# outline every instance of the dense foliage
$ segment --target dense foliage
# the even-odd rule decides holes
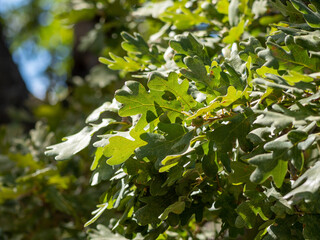
[[[167,1],[147,1],[141,5],[137,3],[131,12],[127,11],[130,28],[121,33],[125,55],[117,48],[99,60],[127,80],[122,88],[116,91],[113,100],[104,103],[86,118],[86,126],[76,134],[66,137],[64,142],[49,146],[45,154],[55,156],[56,160],[68,159],[89,146],[89,152],[80,152],[86,163],[92,150],[91,185],[103,190],[92,219],[86,222],[85,227],[97,221],[104,224],[89,232],[89,239],[103,239],[112,232],[125,238],[164,239],[320,239],[317,229],[320,222],[319,189],[320,185],[319,168],[319,136],[320,6],[318,0],[271,0]],[[51,170],[53,175],[45,175],[45,181],[49,181],[50,188],[45,185],[45,191],[62,188],[69,177],[60,176],[59,171]],[[71,200],[75,212],[84,206]],[[104,6],[102,1],[97,3],[100,15]],[[98,201],[95,193],[87,194]],[[101,30],[107,22],[100,21]]]
[[[76,134],[65,138],[65,142],[50,147],[46,154],[55,155],[57,160],[66,159],[88,146],[95,133],[100,131],[99,140],[92,143],[96,149],[91,167],[92,172],[91,186],[107,180],[111,183],[102,196],[94,217],[85,224],[90,224],[106,212],[116,210],[122,217],[112,219],[106,224],[110,229],[128,238],[142,236],[146,239],[203,238],[210,237],[256,239],[319,239],[317,225],[320,221],[318,196],[319,184],[319,145],[319,79],[320,60],[319,50],[320,6],[317,0],[305,1],[297,0],[268,2],[263,0],[257,1],[222,0],[213,3],[208,1],[170,1],[147,3],[132,14],[144,18],[156,18],[163,22],[163,27],[146,41],[139,33],[130,34],[124,31],[122,48],[127,51],[127,56],[123,58],[110,53],[110,58],[100,58],[110,69],[119,70],[135,79],[127,81],[124,87],[116,91],[113,101],[105,103],[87,118],[87,126]],[[101,112],[111,112],[116,114],[99,120]],[[211,226],[211,235],[207,235],[207,226]]]

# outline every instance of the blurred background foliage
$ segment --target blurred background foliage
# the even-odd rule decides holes
[[[98,57],[111,51],[121,56],[125,53],[121,48],[120,31],[135,31],[141,24],[146,33],[155,31],[153,23],[145,22],[135,23],[130,13],[132,9],[141,5],[144,1],[122,1],[42,0],[14,1],[0,0],[0,33],[4,51],[0,52],[1,57],[0,80],[1,97],[0,142],[0,239],[87,239],[83,225],[87,221],[99,197],[103,193],[102,186],[89,187],[90,171],[90,150],[84,152],[67,162],[56,162],[43,154],[46,147],[58,141],[64,136],[79,130],[84,124],[85,117],[95,108],[113,97],[113,93],[121,84],[123,77],[98,63]],[[11,93],[21,97],[14,100]]]

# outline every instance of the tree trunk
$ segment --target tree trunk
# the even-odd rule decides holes
[[[93,19],[92,21],[85,21],[79,22],[74,25],[74,36],[75,42],[73,48],[73,56],[74,64],[72,70],[72,76],[79,76],[83,78],[88,74],[89,74],[91,68],[99,63],[98,60],[98,56],[88,50],[84,51],[79,50],[79,46],[81,42],[82,37],[87,36],[88,32],[95,28],[94,27],[95,23]]]
[[[28,97],[29,93],[16,65],[13,61],[12,57],[4,38],[3,33],[3,28],[0,22],[0,124],[3,124],[11,122],[10,116],[8,114],[8,108],[12,107],[17,108],[25,108],[25,101]]]

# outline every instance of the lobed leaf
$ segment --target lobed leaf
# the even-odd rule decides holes
[[[128,81],[124,84],[126,85],[126,89],[117,90],[115,94],[115,99],[119,102],[123,104],[119,111],[119,115],[123,117],[136,115],[138,114],[142,114],[139,127],[145,127],[148,121],[152,121],[163,113],[168,111],[168,114],[171,118],[172,122],[177,117],[182,115],[181,110],[182,112],[181,104],[178,100],[174,100],[170,101],[163,99],[163,93],[158,91],[151,90],[150,92],[147,92],[143,85],[138,82],[134,81]],[[151,116],[151,120],[147,120],[148,116]]]
[[[187,33],[189,34],[187,36],[179,35],[175,37],[175,39],[170,41],[170,47],[176,51],[177,53],[192,57],[196,56],[200,59],[205,63],[210,63],[209,57],[207,51],[204,46],[200,43],[198,39],[194,37],[191,33]]]
[[[275,153],[269,153],[261,154],[251,158],[249,161],[250,164],[257,166],[256,170],[254,171],[250,177],[251,182],[260,183],[264,182],[267,178],[271,176],[276,186],[276,187],[280,188],[281,187],[285,177],[287,170],[288,163],[287,161],[282,159],[282,154],[284,153],[277,153],[273,152]]]
[[[189,82],[186,80],[184,80],[179,83],[178,76],[178,74],[171,72],[168,77],[167,79],[163,76],[161,74],[155,73],[150,76],[148,84],[149,89],[156,91],[169,91],[169,92],[174,94],[174,95],[177,99],[181,103],[183,112],[184,111],[188,111],[195,107],[197,103],[189,93],[188,95],[189,86]]]
[[[316,164],[309,169],[301,176],[296,180],[292,186],[293,190],[284,196],[285,199],[291,199],[291,203],[292,202],[296,203],[304,199],[308,200],[312,199],[312,194],[314,194],[319,190],[320,184],[320,177],[318,173],[319,173],[320,167],[320,162],[316,162]]]
[[[93,126],[88,126],[84,127],[81,131],[76,134],[64,138],[64,142],[60,143],[47,147],[47,152],[46,150],[45,154],[50,156],[52,155],[56,155],[55,159],[58,160],[63,160],[69,158],[73,155],[77,153],[87,147],[91,141],[92,135],[102,128],[107,126],[111,123],[115,121],[116,120],[110,119],[103,119],[101,123],[97,125],[93,124],[91,125]]]
[[[111,53],[109,53],[110,56],[112,60],[107,59],[102,57],[99,58],[99,61],[104,64],[108,65],[109,68],[113,70],[121,70],[129,72],[134,72],[144,68],[143,66],[132,59],[128,57],[121,58]]]
[[[107,144],[103,149],[103,154],[108,158],[107,163],[110,165],[117,165],[122,163],[129,159],[131,155],[133,155],[136,149],[147,144],[140,136],[145,132],[143,130],[139,130],[137,131],[134,127],[130,132],[126,132],[122,134],[118,133],[114,136],[110,137]]]

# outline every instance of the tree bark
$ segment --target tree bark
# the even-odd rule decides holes
[[[12,56],[5,41],[3,33],[3,28],[0,22],[0,124],[10,123],[12,120],[8,114],[8,109],[11,107],[18,108],[25,108],[25,102],[29,95],[29,93],[24,82],[16,65],[13,61]]]
[[[98,56],[88,50],[82,52],[79,48],[80,43],[82,38],[87,35],[90,30],[94,29],[95,21],[93,20],[90,21],[85,21],[79,22],[74,25],[74,40],[75,40],[73,48],[73,56],[74,64],[72,70],[72,76],[79,76],[83,78],[89,74],[91,68],[99,63],[98,60]]]

